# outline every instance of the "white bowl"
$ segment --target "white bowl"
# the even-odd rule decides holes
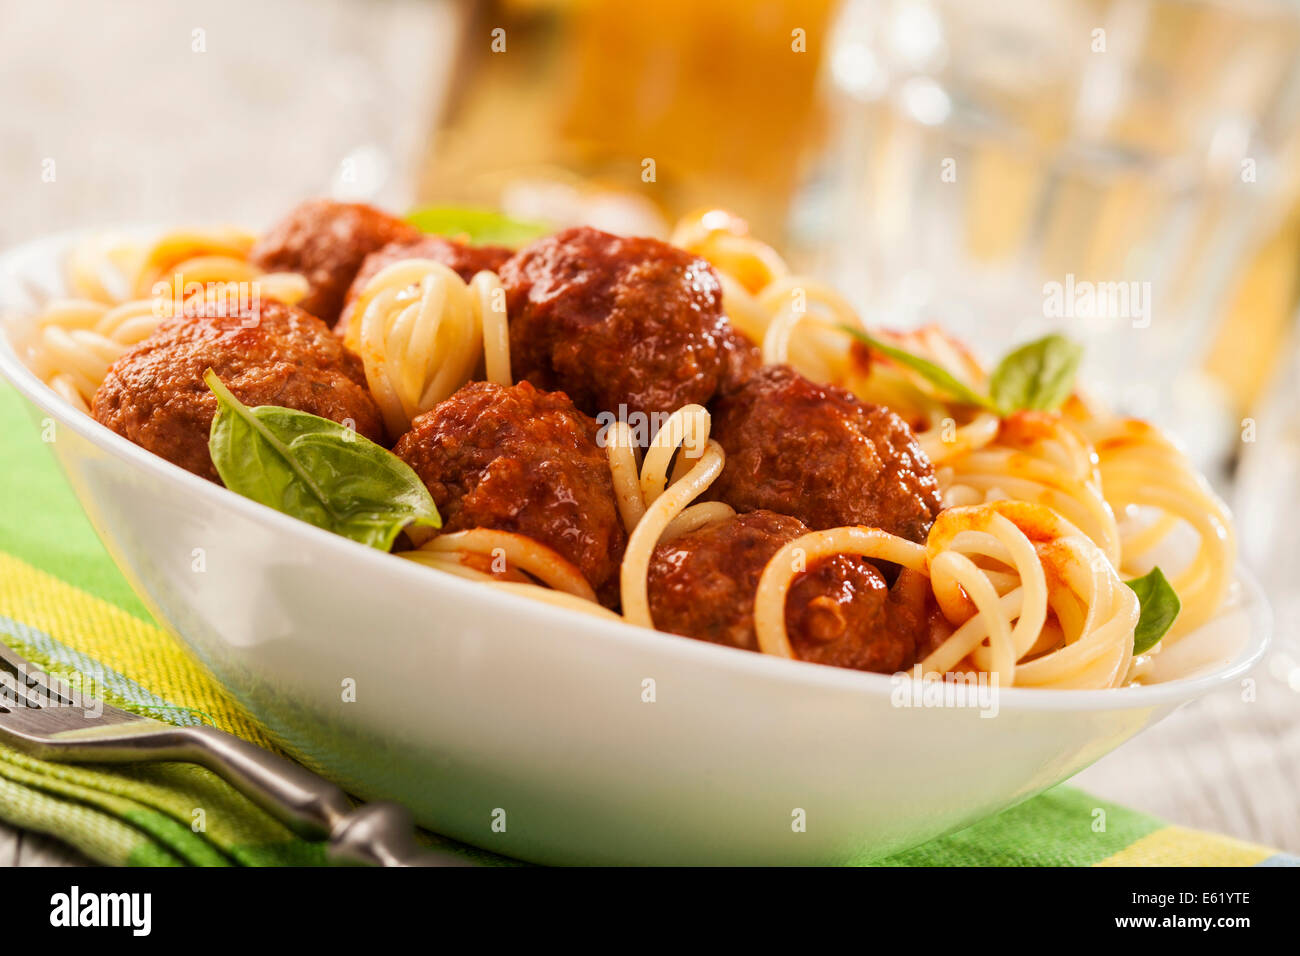
[[[895,707],[891,677],[781,660],[591,618],[503,593],[377,552],[255,504],[146,452],[66,405],[23,366],[11,345],[12,323],[0,339],[0,370],[33,405],[33,414],[59,423],[53,449],[101,539],[157,618],[296,755],[364,798],[393,798],[409,806],[422,824],[457,839],[514,857],[547,863],[823,863],[891,854],[970,824],[1066,779],[1193,698],[1235,682],[1261,658],[1268,640],[1269,613],[1256,585],[1243,576],[1223,613],[1159,657],[1165,671],[1191,675],[1150,686],[1105,691],[1001,690],[992,720],[974,709]],[[25,245],[0,258],[0,313],[32,310],[23,279],[57,290],[59,260],[70,240],[60,237]],[[194,571],[194,549],[203,548],[206,571]],[[356,702],[345,702],[342,687],[355,680]],[[654,702],[642,700],[648,680],[654,681]],[[800,810],[807,821],[803,833],[792,826]]]

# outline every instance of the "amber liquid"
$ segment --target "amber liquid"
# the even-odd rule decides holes
[[[635,195],[653,202],[667,221],[703,205],[723,205],[739,211],[766,235],[779,236],[804,157],[815,152],[821,119],[815,87],[833,0],[700,3],[696,0],[664,0],[654,3],[489,3],[468,29],[454,102],[435,144],[421,191],[427,199],[495,202],[514,180],[541,176]],[[491,49],[493,29],[504,29],[504,51]]]

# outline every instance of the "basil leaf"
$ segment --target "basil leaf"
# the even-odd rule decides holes
[[[934,386],[962,403],[990,409],[994,408],[990,400],[962,382],[944,368],[926,359],[881,341],[863,330],[849,325],[840,325],[842,330],[865,344],[918,373]]]
[[[1071,394],[1075,377],[1083,352],[1082,347],[1059,334],[1051,334],[1043,338],[1019,346],[1002,359],[990,377],[990,395],[999,412],[1004,416],[1018,410],[1057,410]]]
[[[547,224],[514,219],[494,210],[452,206],[432,206],[419,209],[407,215],[407,220],[422,231],[452,237],[467,236],[472,244],[498,244],[514,247],[524,244],[553,231]]]
[[[209,447],[214,466],[227,488],[271,508],[380,550],[389,551],[398,532],[411,524],[440,528],[441,520],[428,489],[410,467],[397,456],[341,424],[301,411],[275,406],[248,407],[240,403],[210,368],[203,378],[217,398],[219,408],[211,426]]]
[[[1180,599],[1159,568],[1155,567],[1145,576],[1125,582],[1137,595],[1140,603],[1140,616],[1134,633],[1134,654],[1143,653],[1159,642],[1175,621],[1181,609]]]

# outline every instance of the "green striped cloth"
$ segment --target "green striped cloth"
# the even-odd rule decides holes
[[[90,679],[114,706],[178,724],[208,723],[274,750],[268,735],[151,618],[106,554],[43,441],[51,437],[8,384],[0,384],[0,601],[0,640],[52,675]],[[56,836],[95,861],[113,865],[206,866],[324,865],[324,846],[300,840],[206,769],[178,763],[108,767],[59,765],[35,760],[0,745],[0,818],[11,825]],[[1060,787],[993,818],[875,865],[1229,865],[1292,864],[1297,861],[1263,847],[1169,825],[1067,787]],[[511,861],[430,835],[428,839],[485,864]]]

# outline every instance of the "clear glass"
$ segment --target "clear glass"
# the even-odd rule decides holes
[[[1237,521],[1243,561],[1257,574],[1269,597],[1274,613],[1274,647],[1268,661],[1268,671],[1300,696],[1300,539],[1294,531],[1300,522],[1300,500],[1295,492],[1300,485],[1300,326],[1293,333],[1289,355],[1259,411],[1242,422],[1242,455],[1231,500]]]
[[[1259,0],[1229,4],[1175,0],[1092,2],[1073,0],[865,0],[845,3],[833,32],[823,72],[833,135],[794,219],[794,238],[874,322],[907,327],[935,320],[966,338],[989,357],[1015,342],[1059,328],[1089,346],[1085,375],[1112,403],[1156,418],[1177,373],[1203,355],[1231,282],[1260,237],[1275,227],[1292,195],[1300,109],[1300,11],[1294,3]]]

